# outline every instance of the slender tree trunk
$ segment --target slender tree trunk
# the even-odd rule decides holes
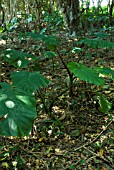
[[[80,18],[79,4],[79,0],[56,0],[56,2],[59,8],[62,12],[65,23],[70,34],[75,35],[76,35],[79,28]]]
[[[80,17],[79,4],[79,0],[72,0],[71,9],[71,15],[70,19],[71,29],[71,34],[77,35],[76,34],[78,31],[80,23]]]
[[[114,0],[112,0],[112,2],[110,6],[110,13],[109,11],[110,15],[110,25],[113,26],[113,20],[114,22],[112,14],[113,12],[114,4]]]
[[[4,26],[3,25],[5,18],[5,13],[1,3],[0,1],[0,15],[1,17],[0,22],[0,26]]]

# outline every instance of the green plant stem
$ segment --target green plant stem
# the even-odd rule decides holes
[[[63,91],[54,98],[51,103],[49,107],[49,112],[51,113],[52,112],[52,108],[55,101],[62,95],[67,91],[68,91],[70,87],[69,87]]]
[[[56,116],[53,114],[52,109],[54,102],[62,95],[67,91],[68,91],[70,87],[69,87],[63,91],[53,99],[49,107],[49,110],[46,105],[45,100],[42,95],[40,90],[37,90],[37,94],[38,93],[41,100],[43,104],[46,114],[48,114],[48,116],[52,119],[56,119]]]
[[[86,46],[83,51],[79,57],[76,62],[79,62],[81,60],[85,53],[88,48],[87,46]]]
[[[51,119],[55,119],[55,117],[53,113],[51,112],[50,111],[46,105],[45,100],[42,95],[40,90],[37,90],[38,93],[43,104],[45,112],[47,113],[45,114],[49,114],[48,115]]]
[[[73,96],[73,73],[71,73],[69,69],[63,59],[58,50],[58,49],[55,50],[57,51],[59,58],[60,58],[63,65],[65,69],[66,69],[70,79],[69,91],[69,95],[72,96]]]
[[[73,75],[70,71],[63,59],[58,50],[58,49],[55,50],[57,51],[59,58],[60,58],[62,63],[67,71],[70,78],[74,77],[73,76]]]
[[[56,117],[52,112],[52,108],[54,103],[58,98],[59,97],[67,91],[69,90],[69,87],[63,91],[53,99],[49,107],[49,110],[46,105],[45,100],[42,95],[40,91],[41,90],[37,90],[37,94],[38,93],[41,100],[43,104],[46,114],[48,114],[48,116],[52,119],[56,119]]]
[[[49,112],[49,111],[46,105],[45,100],[42,95],[40,90],[37,90],[37,94],[38,93],[41,100],[43,104],[46,114],[50,113]]]

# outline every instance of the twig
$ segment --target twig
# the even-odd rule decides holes
[[[102,156],[101,156],[98,154],[97,154],[88,148],[87,147],[83,147],[83,148],[91,153],[95,156],[102,160],[103,161],[112,168],[114,168],[114,167],[111,162],[106,159]]]
[[[99,134],[96,138],[91,141],[91,143],[96,142],[99,138],[107,129],[113,121],[112,119],[108,124]]]
[[[96,155],[95,155],[91,157],[86,160],[87,163],[89,163],[92,159],[96,158]]]
[[[105,129],[101,131],[99,135],[94,139],[92,141],[88,142],[85,144],[75,149],[75,151],[76,151],[85,147],[86,146],[87,146],[97,141],[99,138],[107,129],[113,121],[112,119],[105,128]]]

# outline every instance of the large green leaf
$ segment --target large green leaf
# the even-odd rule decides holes
[[[110,34],[107,34],[102,32],[98,32],[93,34],[97,37],[104,38],[110,36]]]
[[[97,97],[99,105],[100,105],[99,110],[104,113],[108,112],[111,108],[112,106],[112,105],[103,95],[99,94],[97,94]]]
[[[113,48],[114,47],[114,43],[113,42],[109,42],[104,40],[96,39],[86,39],[88,38],[85,39],[78,42],[79,44],[83,44],[83,43],[87,45],[88,47],[93,48]]]
[[[40,88],[42,87],[46,87],[49,83],[50,81],[42,76],[40,73],[36,72],[31,72],[33,73],[26,71],[21,71],[19,72],[13,72],[11,76],[12,80],[14,85],[20,89],[21,89],[27,93],[29,94],[30,92],[30,94],[34,92]]]
[[[102,85],[104,84],[104,80],[100,77],[99,76],[97,72],[95,71],[97,70],[94,70],[90,68],[89,68],[84,65],[74,62],[70,62],[69,64],[68,62],[68,66],[70,70],[74,75],[82,80],[86,81],[90,83],[92,83],[96,85]]]
[[[5,55],[4,60],[6,60],[7,61],[15,67],[24,68],[26,68],[30,62],[31,61],[27,58],[31,58],[35,60],[36,58],[36,57],[30,54],[25,53],[12,49],[8,49],[4,51],[4,57]]]
[[[35,119],[37,115],[36,108],[36,100],[34,96],[28,96],[24,95],[24,91],[23,93],[12,86],[6,83],[2,83],[2,87],[0,90],[0,136],[18,136],[20,137],[24,135],[29,135],[30,131],[31,131],[34,120]]]
[[[114,70],[110,69],[112,68],[106,67],[103,68],[99,67],[101,68],[96,68],[97,72],[98,72],[105,75],[111,75],[112,79],[114,79]]]
[[[49,50],[54,51],[56,47],[58,47],[60,44],[60,40],[61,42],[60,38],[59,38],[55,36],[51,36],[34,33],[28,32],[27,31],[26,35],[31,37],[32,38],[36,40],[40,39],[44,42],[45,42],[46,45]]]
[[[44,39],[48,36],[41,34],[39,34],[31,32],[26,32],[26,35],[31,37],[31,38],[36,40],[40,39]]]
[[[49,50],[54,51],[58,46],[59,48],[60,43],[60,39],[57,37],[53,36],[49,36],[44,39],[42,40],[44,41],[46,45]]]

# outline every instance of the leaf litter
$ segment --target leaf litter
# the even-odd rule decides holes
[[[44,111],[41,99],[37,96],[37,104],[38,114],[37,118],[34,123],[32,131],[29,137],[25,137],[21,139],[14,137],[0,137],[0,168],[5,169],[14,169],[18,166],[18,169],[29,169],[33,170],[40,169],[50,169],[54,170],[57,169],[61,170],[74,169],[78,170],[82,169],[93,170],[98,169],[107,170],[111,170],[114,168],[113,161],[113,125],[114,105],[114,84],[111,80],[106,78],[107,83],[105,85],[104,89],[97,88],[93,85],[91,86],[83,81],[82,81],[77,78],[74,83],[75,85],[73,88],[74,93],[72,97],[69,96],[69,92],[67,91],[57,98],[53,105],[52,109],[57,118],[56,120],[50,120],[48,116]],[[41,71],[44,76],[52,81],[52,84],[42,90],[46,101],[47,107],[53,99],[57,95],[68,86],[69,82],[67,73],[58,56],[54,56],[54,61],[49,58],[45,58],[38,63],[40,66]],[[98,50],[92,50],[89,48],[88,50],[91,56],[85,57],[85,54],[80,61],[90,67],[96,65],[96,64],[100,65],[102,63],[103,66],[110,67],[114,70],[114,64],[113,60],[114,50],[106,52],[102,49]],[[60,35],[60,37],[64,43],[58,50],[61,51],[65,64],[71,61],[77,61],[78,55],[70,52],[73,44],[74,40]],[[112,108],[108,114],[100,112],[98,102],[94,97],[95,95],[93,89],[97,90],[97,92],[101,92],[106,95],[106,96],[112,104]],[[9,74],[16,69],[7,63],[2,63],[2,81],[10,82]],[[32,55],[34,47],[34,53],[43,58],[43,48],[40,54],[36,48],[37,46],[37,42],[33,41],[31,46],[31,41],[29,41],[23,45],[23,51],[29,51]],[[21,50],[21,44],[17,39],[14,45],[7,41],[7,45],[2,45],[3,50],[11,47],[16,49]],[[31,65],[35,66],[33,61],[28,69],[32,71]]]

